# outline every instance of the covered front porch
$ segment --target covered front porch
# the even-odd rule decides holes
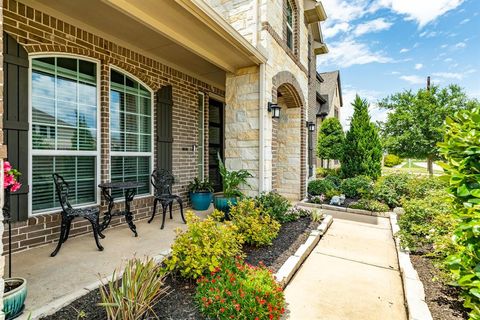
[[[28,319],[30,312],[33,320],[52,313],[99,286],[100,280],[111,276],[114,270],[121,268],[125,261],[131,258],[148,256],[162,259],[168,252],[175,237],[175,230],[185,228],[179,213],[174,211],[173,220],[167,219],[164,230],[160,230],[161,217],[156,217],[149,225],[146,218],[136,222],[139,237],[134,237],[126,224],[105,231],[105,239],[100,240],[105,249],[101,252],[97,250],[92,233],[69,239],[55,258],[51,258],[50,253],[55,249],[55,244],[51,244],[18,253],[12,254],[12,277],[22,277],[27,280],[28,290],[24,315],[19,319]],[[195,213],[201,217],[205,217],[211,210]],[[6,260],[5,275],[8,275],[8,259]],[[77,317],[72,315],[72,319]]]

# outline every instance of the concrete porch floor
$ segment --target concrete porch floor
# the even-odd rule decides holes
[[[138,221],[134,221],[137,227],[138,237],[135,238],[126,224],[104,231],[105,239],[100,239],[104,248],[102,252],[97,250],[92,233],[68,239],[63,245],[56,257],[50,257],[50,253],[54,250],[56,243],[17,253],[12,255],[12,277],[22,277],[27,279],[27,291],[26,310],[19,319],[28,319],[28,314],[32,314],[32,320],[51,312],[52,308],[58,309],[98,286],[99,280],[111,276],[115,268],[119,268],[131,257],[158,256],[166,253],[170,248],[175,236],[175,229],[185,227],[178,212],[174,212],[172,221],[167,215],[164,229],[160,231],[161,219],[161,214],[156,216],[152,223],[148,224],[146,219]],[[211,210],[195,213],[201,217],[205,217]],[[5,274],[8,274],[8,267],[5,267]]]

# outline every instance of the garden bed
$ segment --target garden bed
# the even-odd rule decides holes
[[[463,303],[459,297],[460,292],[457,288],[445,285],[439,278],[440,276],[439,272],[430,259],[421,255],[410,254],[411,261],[418,275],[424,286],[426,301],[434,320],[455,320],[468,319],[468,314],[462,304]]]
[[[267,246],[258,248],[247,246],[243,247],[246,254],[245,261],[256,266],[261,262],[275,273],[288,258],[291,255],[303,244],[310,233],[310,231],[315,229],[320,223],[309,220],[311,218],[301,218],[297,221],[284,223],[277,238],[273,241],[272,246]],[[204,319],[200,314],[193,300],[195,292],[195,283],[173,275],[169,275],[166,279],[166,284],[169,288],[168,293],[161,301],[154,306],[154,311],[160,319]],[[106,320],[106,315],[104,308],[96,305],[100,300],[100,294],[98,288],[81,297],[52,315],[42,318],[46,320],[82,319],[97,320]]]

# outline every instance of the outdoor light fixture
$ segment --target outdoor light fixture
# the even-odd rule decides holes
[[[275,103],[268,102],[268,106],[267,110],[272,113],[272,119],[278,119],[280,116],[280,106],[277,105],[279,104],[273,104]]]
[[[315,131],[315,127],[316,127],[314,122],[311,122],[307,121],[306,124],[308,128],[309,133],[310,132],[314,132]]]

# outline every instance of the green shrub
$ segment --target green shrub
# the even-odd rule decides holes
[[[393,167],[402,163],[403,161],[401,158],[396,155],[392,154],[387,154],[384,158],[384,166],[387,167]]]
[[[385,212],[389,211],[389,207],[385,204],[376,200],[372,199],[361,199],[356,202],[350,204],[349,206],[350,208],[366,210],[376,212]]]
[[[344,179],[340,186],[340,190],[346,197],[351,198],[358,198],[366,195],[370,193],[372,189],[372,185],[373,183],[371,178],[366,176],[356,176],[356,177]]]
[[[325,202],[329,202],[334,196],[338,196],[341,195],[341,191],[336,189],[332,189],[325,192],[324,196],[324,200]]]
[[[411,179],[408,188],[408,197],[413,198],[422,198],[433,191],[440,190],[446,191],[448,184],[445,180],[438,177],[418,176]]]
[[[197,280],[197,285],[195,299],[201,312],[210,319],[257,319],[261,320],[280,319],[285,310],[285,300],[282,288],[275,280],[271,272],[266,268],[262,266],[256,267],[251,266],[238,259],[229,259],[224,262],[221,267],[216,269],[210,274]]]
[[[144,319],[145,315],[159,300],[161,294],[165,292],[163,277],[164,272],[161,266],[155,262],[154,258],[149,258],[142,260],[134,258],[128,261],[125,267],[121,280],[118,281],[116,277],[118,272],[115,270],[110,281],[106,284],[100,287],[101,302],[99,305],[105,308],[108,320],[135,320]]]
[[[340,170],[338,169],[323,168],[319,167],[320,168],[316,168],[316,177],[318,178],[322,178],[328,176],[340,176]]]
[[[455,224],[455,220],[452,214],[453,208],[451,201],[447,201],[449,197],[446,191],[431,191],[422,198],[416,198],[404,201],[403,206],[405,213],[399,217],[398,222],[400,228],[399,235],[403,247],[407,247],[413,251],[429,252],[434,251],[437,256],[445,256],[451,243],[450,239],[452,235]]]
[[[480,141],[479,137],[480,127],[480,108],[465,110],[457,113],[451,118],[446,118],[446,129],[444,142],[439,144],[441,153],[448,162],[444,167],[449,179],[449,191],[454,199],[454,212],[459,221],[454,232],[453,239],[457,248],[453,254],[447,258],[446,262],[453,275],[457,285],[461,287],[465,301],[463,305],[471,310],[469,319],[480,319],[480,213]]]
[[[232,207],[229,214],[231,217],[234,224],[238,229],[238,233],[242,235],[245,243],[257,246],[262,245],[269,245],[277,237],[281,224],[268,214],[263,214],[263,207],[256,207],[254,200],[246,198],[240,201],[236,205]]]
[[[229,257],[233,257],[241,253],[243,238],[238,232],[238,227],[231,222],[219,223],[213,218],[224,215],[216,209],[212,217],[210,216],[203,220],[198,217],[192,212],[187,212],[186,216],[187,226],[187,230],[183,231],[178,231],[176,238],[172,246],[172,252],[170,258],[165,261],[166,269],[172,271],[179,271],[182,276],[188,278],[197,278],[200,276],[212,271],[219,266],[222,260]]]
[[[341,178],[337,175],[328,175],[323,179],[331,181],[335,186],[337,188],[339,188],[342,182]]]
[[[382,202],[386,203],[391,208],[399,206],[403,197],[408,197],[409,193],[409,185],[412,181],[412,177],[407,174],[391,174],[389,175],[383,176],[378,179],[374,186],[373,193],[373,198]]]
[[[335,190],[336,188],[333,182],[329,180],[323,179],[316,179],[318,180],[313,180],[309,182],[308,187],[308,192],[309,194],[314,196],[324,194],[328,191]]]
[[[255,198],[255,202],[258,207],[263,207],[263,213],[269,215],[276,220],[281,223],[292,221],[292,216],[287,214],[291,206],[290,202],[286,198],[275,192],[269,192],[267,193],[263,193]]]

